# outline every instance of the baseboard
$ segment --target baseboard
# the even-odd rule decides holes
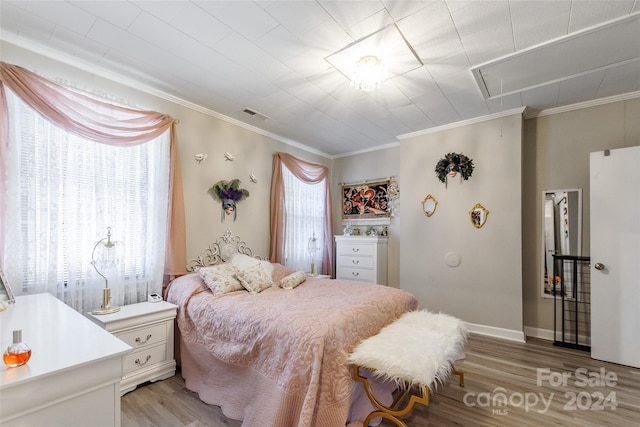
[[[566,332],[563,338],[560,332],[556,335],[554,331],[532,327],[525,326],[524,330],[527,337],[537,338],[555,342],[557,338],[560,342],[564,343],[560,345],[577,346],[587,348],[591,346],[591,337],[587,335],[581,334],[578,335],[578,339],[576,342],[576,337],[574,333]]]
[[[529,337],[537,338],[552,341],[554,341],[554,331],[550,330],[533,327],[528,326],[524,326],[524,331],[526,336]]]
[[[502,328],[485,325],[476,324],[468,323],[468,329],[470,333],[488,336],[524,343],[525,341],[525,334],[521,331]]]
[[[524,332],[484,325],[468,323],[469,332],[481,335],[483,335],[520,342],[525,342],[525,337],[530,337],[553,341],[554,341],[554,331],[552,330],[537,328],[536,327],[524,326]],[[572,334],[566,334],[565,338],[570,342],[575,339]],[[580,343],[588,342],[588,337],[580,335]]]

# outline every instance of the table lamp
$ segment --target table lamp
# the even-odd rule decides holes
[[[312,276],[316,276],[315,265],[314,260],[315,254],[319,249],[317,240],[318,240],[313,232],[313,236],[309,239],[308,245],[308,249],[311,259],[311,264],[310,275]]]
[[[120,243],[111,241],[111,227],[107,227],[107,237],[97,241],[93,247],[91,263],[96,271],[105,281],[105,287],[102,292],[102,304],[100,308],[92,310],[92,314],[99,315],[114,313],[120,310],[120,307],[115,306],[111,306],[111,289],[109,288],[107,276],[99,270],[106,270],[115,267],[119,262],[117,256],[116,249]]]

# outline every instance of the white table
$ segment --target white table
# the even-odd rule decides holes
[[[3,427],[61,425],[68,426],[120,426],[120,382],[122,375],[122,359],[132,348],[51,295],[45,293],[16,297],[16,302],[0,314],[0,347],[3,352],[12,342],[12,331],[21,329],[23,341],[33,350],[28,364],[15,368],[9,368],[0,362],[0,423]]]

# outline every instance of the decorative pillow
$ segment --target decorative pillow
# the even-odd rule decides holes
[[[265,261],[260,261],[261,264],[265,272],[268,276],[270,279],[273,275],[273,273],[275,268],[273,264],[269,261],[263,260]]]
[[[280,287],[284,289],[292,289],[296,287],[305,281],[307,277],[306,273],[303,271],[297,271],[287,276],[280,281]]]
[[[273,273],[274,268],[272,264],[268,261],[264,260],[260,260],[244,254],[236,253],[230,257],[230,262],[234,265],[240,270],[245,270],[249,267],[253,266],[257,264],[261,264],[265,272],[271,277]]]
[[[214,294],[222,294],[244,289],[241,283],[236,277],[238,270],[233,264],[226,263],[199,269],[199,274]]]
[[[265,271],[262,263],[257,264],[243,269],[238,269],[236,276],[244,288],[251,293],[259,293],[273,285],[271,278]]]
[[[260,261],[259,259],[251,257],[251,256],[240,253],[235,253],[229,258],[228,262],[229,262],[238,268],[243,269],[254,265],[259,263]]]
[[[296,271],[283,265],[279,263],[273,263],[274,270],[272,276],[272,280],[275,285],[279,285],[282,279],[291,274],[295,272]]]

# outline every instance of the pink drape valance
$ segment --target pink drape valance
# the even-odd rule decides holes
[[[317,184],[324,180],[326,184],[325,199],[325,210],[326,214],[323,231],[323,237],[325,244],[323,251],[323,262],[321,268],[321,274],[333,274],[333,233],[330,186],[328,176],[329,171],[327,167],[299,159],[287,153],[278,152],[274,154],[271,196],[270,226],[271,230],[270,261],[284,264],[284,249],[285,223],[286,219],[284,202],[285,196],[282,175],[282,167],[283,163],[299,180],[309,184]]]
[[[4,157],[8,141],[8,114],[5,93],[5,87],[9,89],[31,107],[57,126],[68,132],[99,143],[121,146],[137,145],[150,141],[170,129],[170,184],[167,247],[164,271],[166,275],[179,275],[185,272],[186,252],[184,202],[182,182],[177,143],[176,120],[168,115],[149,111],[140,111],[103,102],[73,91],[17,66],[0,61],[0,156]],[[0,197],[4,195],[6,177],[3,172],[0,176]],[[109,110],[118,112],[118,119],[103,112]],[[0,233],[0,243],[4,242]],[[5,245],[0,244],[0,252]],[[1,198],[0,206],[4,206]]]

